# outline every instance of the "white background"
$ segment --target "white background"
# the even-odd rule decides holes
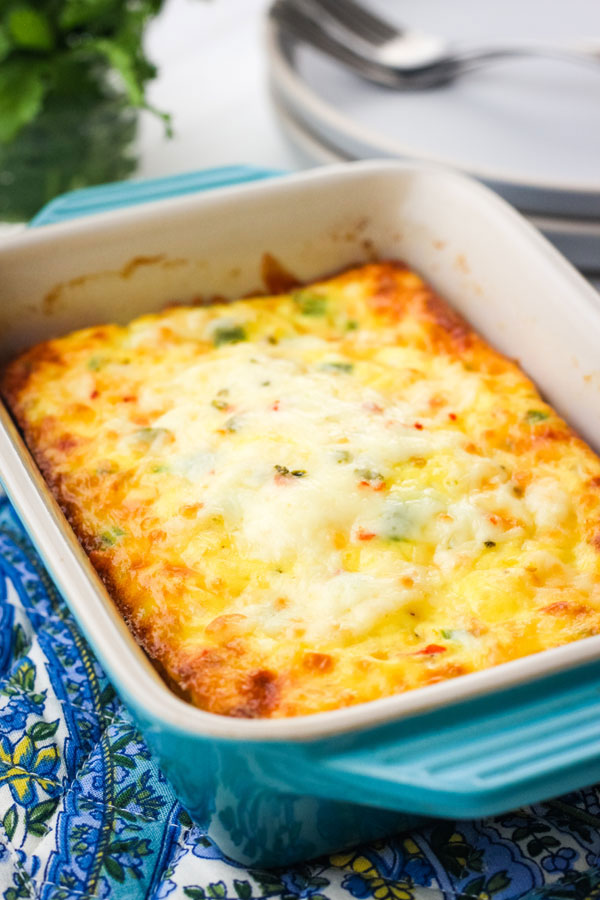
[[[169,0],[162,14],[150,27],[147,42],[148,55],[159,68],[159,77],[149,85],[149,99],[155,106],[172,113],[175,138],[165,139],[162,124],[146,113],[142,117],[139,140],[140,164],[136,177],[154,177],[196,169],[241,163],[285,169],[299,168],[300,160],[279,130],[269,99],[263,43],[263,18],[267,0]]]

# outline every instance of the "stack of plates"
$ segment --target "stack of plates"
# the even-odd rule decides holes
[[[417,92],[396,92],[368,83],[312,48],[292,43],[274,23],[269,23],[267,42],[271,88],[281,125],[305,162],[320,163],[363,158],[388,157],[428,161],[455,167],[480,179],[520,209],[579,268],[592,277],[600,277],[600,69],[551,60],[522,60],[487,68],[443,88]],[[565,28],[565,7],[535,0],[524,5],[514,0],[498,5],[487,5],[485,26],[496,40],[532,34],[542,38],[566,41],[595,34],[600,42],[600,8],[586,0],[572,0],[568,7],[569,23]],[[479,19],[473,18],[471,0],[456,0],[449,6],[445,0],[404,0],[401,16],[412,26],[438,34],[486,42]],[[379,3],[380,10],[390,17],[394,5]]]

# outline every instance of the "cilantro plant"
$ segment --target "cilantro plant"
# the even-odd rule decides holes
[[[129,149],[136,132],[137,110],[149,107],[145,93],[146,83],[156,75],[156,68],[144,54],[143,37],[148,22],[161,10],[163,0],[0,0],[0,218],[23,218],[29,216],[55,194],[73,188],[126,177],[136,165]],[[152,110],[164,119],[168,132],[170,128],[168,115]]]
[[[68,94],[88,93],[101,70],[112,69],[120,78],[130,104],[136,107],[146,107],[144,90],[146,82],[155,76],[156,69],[144,54],[142,40],[146,22],[160,11],[164,0],[49,0],[33,3],[14,3],[0,0],[0,141],[7,142],[15,137],[20,129],[39,115],[49,94],[69,88]],[[79,85],[67,82],[75,75],[80,76],[85,70],[88,74]]]

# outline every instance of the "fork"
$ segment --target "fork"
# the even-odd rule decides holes
[[[468,47],[454,46],[441,38],[414,30],[397,27],[373,13],[354,0],[275,0],[270,10],[270,16],[285,33],[312,46],[333,57],[362,76],[378,84],[398,89],[428,88],[444,84],[483,65],[497,61],[532,56],[558,58],[571,62],[600,65],[600,44],[574,45],[529,41],[511,41],[496,46]]]

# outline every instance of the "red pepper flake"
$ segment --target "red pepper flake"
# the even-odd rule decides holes
[[[357,534],[358,539],[362,541],[370,541],[376,537],[376,533],[366,531],[359,527]]]
[[[99,391],[96,389],[92,391],[90,395],[90,399],[96,399],[99,395]]]
[[[415,423],[414,424],[414,428],[418,430],[423,430],[423,426],[424,427],[421,423],[417,422]]]
[[[452,421],[456,421],[457,417],[455,413],[449,413],[448,416]]]
[[[133,402],[137,399],[136,397],[132,395],[129,395],[122,398],[123,402]]]
[[[367,487],[375,491],[383,491],[386,485],[384,477],[379,473],[366,468],[355,470],[355,474],[360,477],[359,486],[362,487]]]
[[[359,483],[359,487],[369,488],[374,491],[379,492],[385,489],[386,485],[385,481],[381,480],[372,480],[374,481],[361,480]]]
[[[281,401],[277,400],[272,405],[271,409],[274,411],[278,411],[280,407],[280,402]]]
[[[421,650],[416,651],[414,655],[426,655],[426,656],[438,654],[446,651],[447,648],[445,646],[434,644],[430,644]]]
[[[383,413],[383,408],[378,404],[372,401],[368,401],[363,404],[363,408],[368,411],[376,413]]]

